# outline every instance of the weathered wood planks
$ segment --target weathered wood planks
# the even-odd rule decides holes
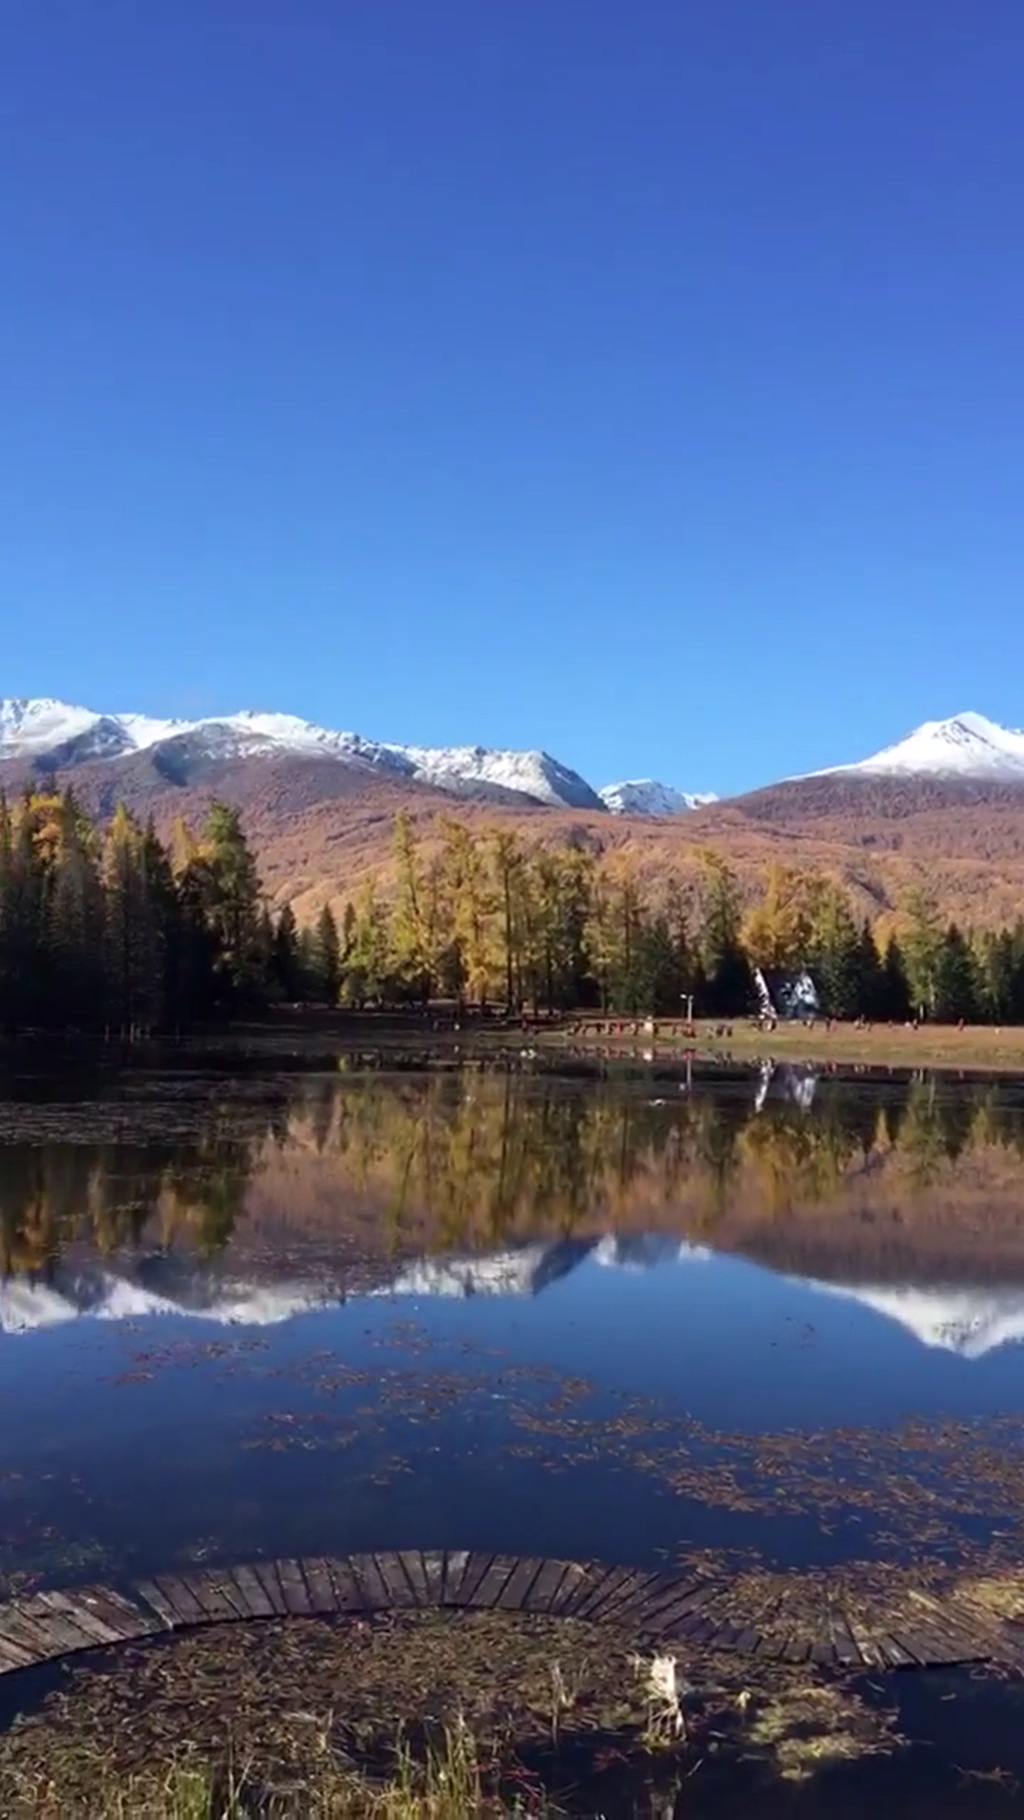
[[[996,1615],[965,1593],[942,1599],[927,1590],[905,1590],[888,1606],[873,1603],[852,1609],[842,1593],[824,1591],[813,1605],[777,1596],[739,1612],[728,1584],[680,1571],[660,1571],[476,1551],[403,1550],[346,1556],[286,1558],[221,1567],[193,1567],[140,1580],[126,1591],[96,1586],[24,1593],[0,1605],[0,1675],[19,1672],[58,1657],[179,1629],[271,1618],[365,1616],[390,1610],[456,1608],[553,1615],[625,1629],[647,1648],[725,1651],[759,1660],[832,1668],[854,1674],[993,1661],[1024,1668],[1024,1625]]]

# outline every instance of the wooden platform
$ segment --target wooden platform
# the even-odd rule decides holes
[[[570,1617],[627,1630],[638,1647],[682,1654],[693,1647],[856,1672],[988,1662],[1024,1670],[1024,1612],[1004,1619],[956,1594],[941,1599],[926,1592],[902,1592],[891,1604],[853,1606],[818,1592],[816,1608],[794,1574],[792,1598],[766,1595],[764,1609],[737,1610],[731,1584],[677,1571],[652,1572],[603,1564],[480,1553],[403,1551],[338,1557],[305,1557],[156,1575],[117,1591],[100,1585],[29,1594],[0,1604],[0,1675],[17,1672],[71,1653],[199,1626],[276,1617],[349,1616],[403,1608],[484,1609]]]

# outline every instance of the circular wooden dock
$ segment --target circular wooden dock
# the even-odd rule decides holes
[[[677,1571],[654,1572],[599,1564],[463,1551],[401,1551],[337,1557],[303,1557],[162,1574],[116,1588],[93,1586],[27,1593],[0,1604],[0,1675],[20,1672],[65,1655],[202,1626],[258,1619],[363,1615],[405,1608],[520,1612],[612,1624],[633,1634],[638,1647],[682,1654],[688,1649],[734,1652],[755,1659],[805,1663],[852,1673],[992,1662],[1024,1670],[1024,1623],[995,1614],[965,1595],[901,1590],[889,1603],[851,1609],[850,1601],[817,1589],[813,1598],[773,1599],[763,1612],[737,1613],[731,1583]],[[800,1594],[799,1575],[793,1575],[794,1595]]]

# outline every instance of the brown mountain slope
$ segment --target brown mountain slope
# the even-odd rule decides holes
[[[624,817],[459,798],[424,785],[318,758],[243,758],[188,766],[171,778],[144,752],[122,760],[87,763],[67,775],[89,810],[106,817],[120,799],[167,834],[178,816],[197,824],[214,796],[238,805],[254,842],[266,887],[275,903],[292,902],[301,921],[314,916],[326,900],[339,909],[371,874],[386,887],[391,875],[394,818],[401,809],[408,813],[426,846],[440,841],[442,818],[457,817],[480,831],[513,827],[527,840],[553,844],[580,840],[655,884],[671,874],[696,882],[701,847],[713,847],[735,867],[746,895],[753,898],[771,860],[825,872],[846,884],[861,914],[885,918],[915,883],[932,889],[946,913],[979,928],[1013,920],[1024,910],[1024,790],[928,780],[817,778],[785,783],[675,818]],[[27,775],[5,764],[1,780],[13,793]]]

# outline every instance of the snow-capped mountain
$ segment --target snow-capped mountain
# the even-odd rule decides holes
[[[945,720],[925,722],[903,740],[863,760],[815,772],[813,776],[914,776],[950,779],[1024,783],[1024,731],[1006,729],[978,713],[966,712]]]
[[[712,793],[686,793],[654,780],[625,780],[604,786],[598,793],[606,807],[612,814],[623,815],[672,816],[688,812],[719,799]]]
[[[435,749],[369,740],[355,733],[327,729],[287,714],[248,711],[194,720],[161,719],[134,714],[106,714],[52,700],[0,699],[0,761],[28,761],[42,768],[68,769],[91,760],[112,760],[143,751],[152,753],[170,778],[186,761],[283,755],[332,758],[355,767],[376,769],[448,791],[520,796],[550,807],[602,810],[601,799],[582,777],[544,752],[496,750],[475,746]]]
[[[629,1273],[682,1270],[677,1286],[680,1297],[706,1292],[689,1281],[692,1266],[763,1270],[733,1256],[665,1234],[609,1234],[604,1237],[537,1241],[490,1253],[441,1254],[413,1259],[393,1270],[371,1265],[331,1274],[257,1281],[172,1252],[154,1252],[115,1265],[59,1263],[43,1277],[16,1276],[0,1280],[0,1335],[16,1336],[58,1327],[76,1320],[125,1321],[176,1316],[221,1325],[268,1326],[340,1306],[353,1299],[393,1297],[462,1299],[537,1296],[584,1265]],[[781,1278],[798,1290],[849,1303],[897,1325],[923,1346],[975,1362],[996,1349],[1024,1342],[1024,1285],[1004,1284],[992,1287],[828,1281],[804,1275]]]

